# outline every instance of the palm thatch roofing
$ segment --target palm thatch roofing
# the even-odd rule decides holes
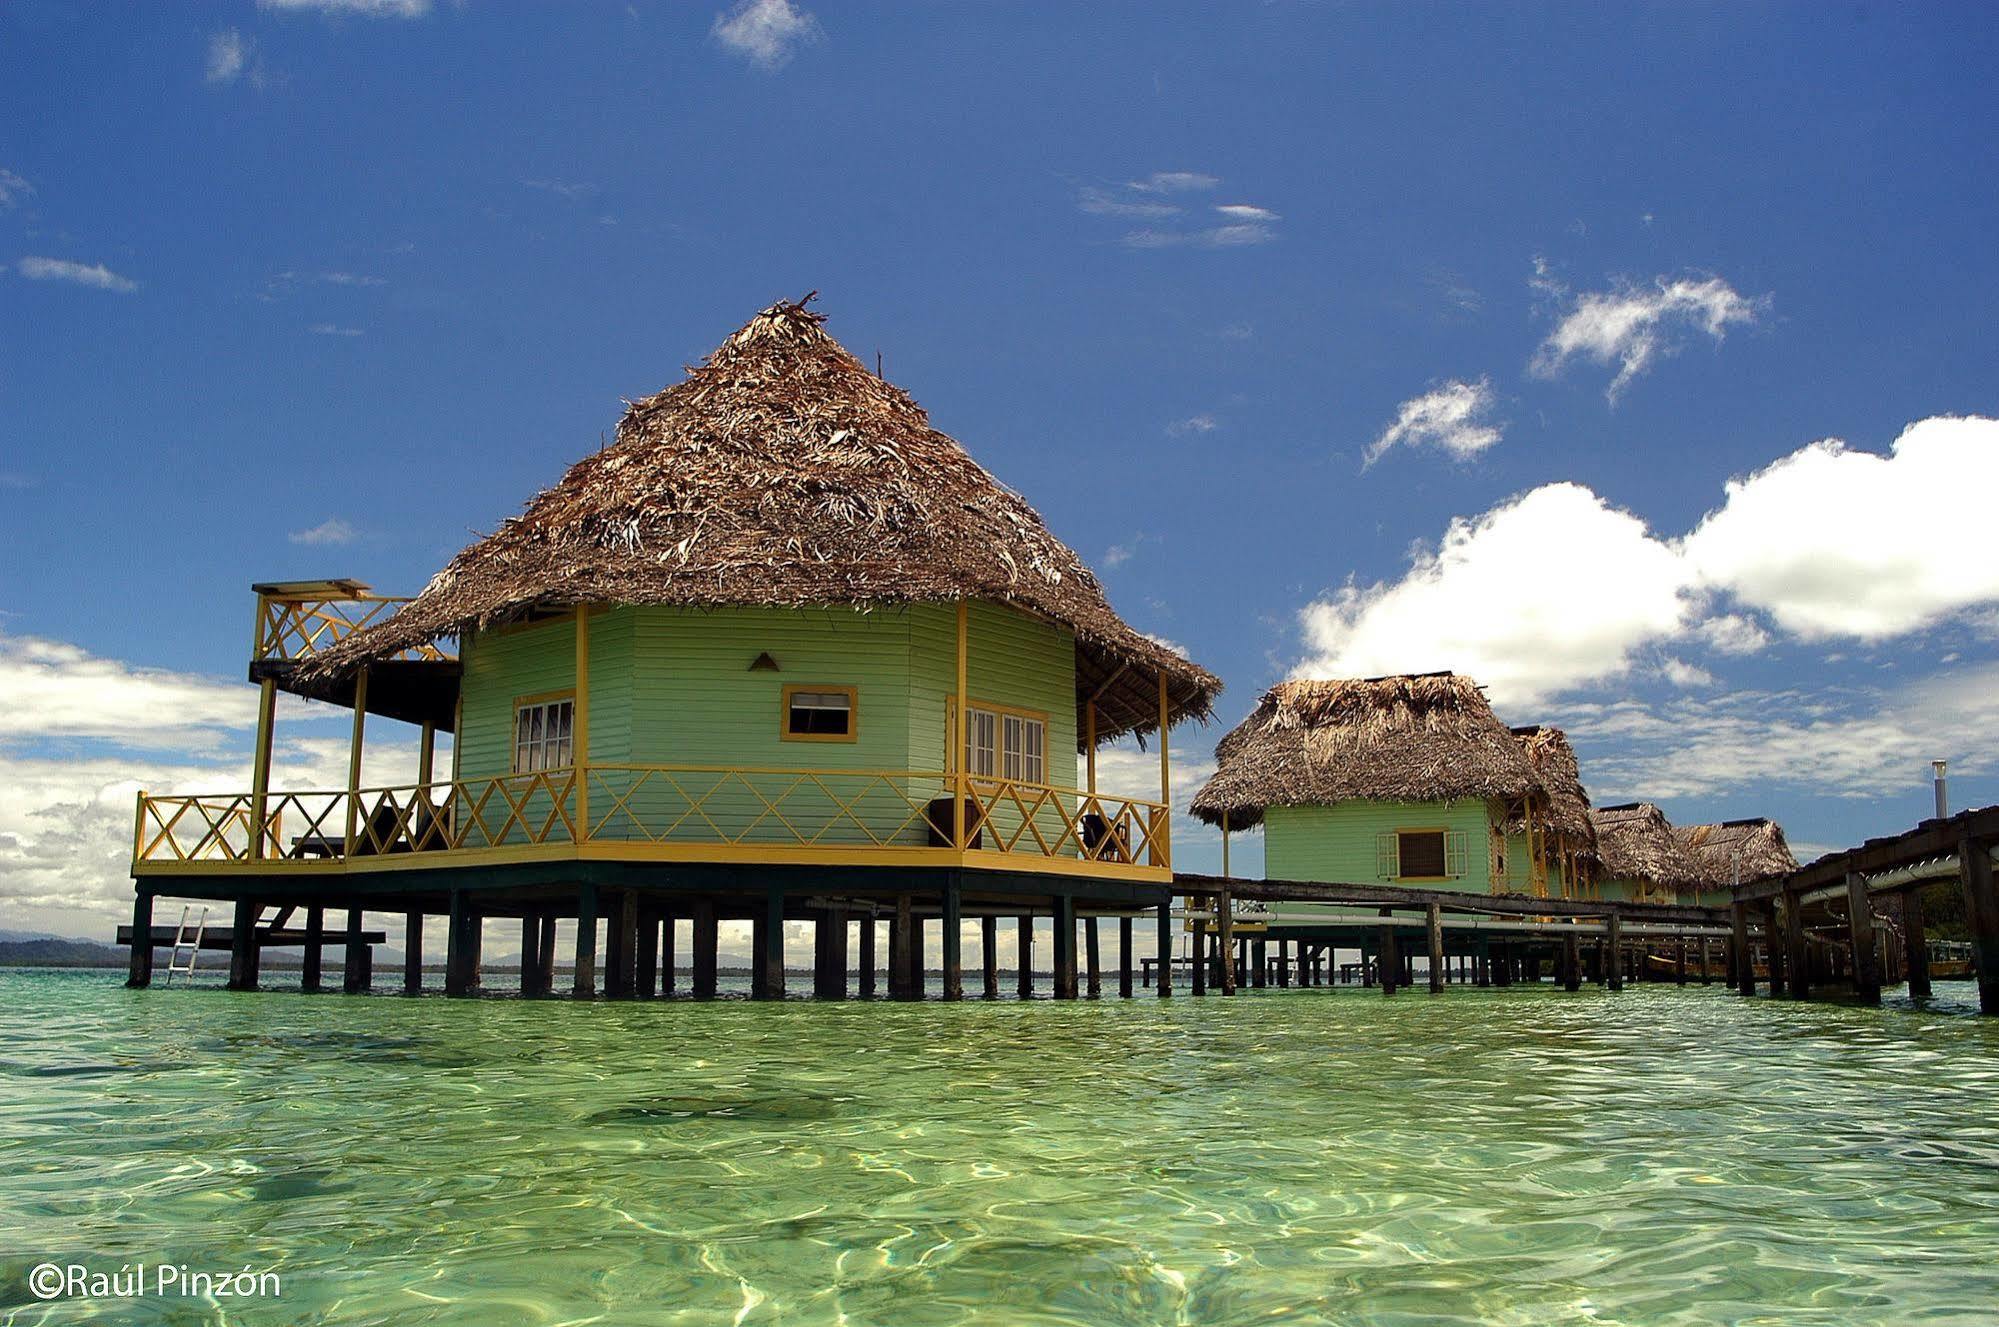
[[[1079,701],[1096,698],[1099,736],[1146,732],[1159,726],[1158,674],[1166,674],[1171,719],[1207,716],[1222,684],[1214,675],[1129,627],[1109,606],[1099,581],[1026,502],[987,472],[906,393],[878,377],[826,332],[808,297],[764,309],[675,385],[628,405],[612,443],[578,462],[498,529],[462,551],[393,617],[338,644],[313,661],[314,671],[346,671],[414,645],[576,605],[881,605],[973,599],[999,601],[1074,630]]]
[[[1603,875],[1607,879],[1648,881],[1673,888],[1699,886],[1704,882],[1704,873],[1678,837],[1662,811],[1652,803],[1640,802],[1593,809],[1590,814],[1595,827]]]
[[[1699,868],[1707,888],[1731,886],[1791,874],[1798,866],[1779,824],[1761,817],[1675,828],[1675,835]]]
[[[1269,806],[1323,805],[1350,800],[1439,801],[1518,798],[1541,789],[1520,741],[1495,716],[1482,691],[1472,680],[1447,672],[1365,679],[1288,681],[1268,689],[1251,715],[1222,739],[1217,748],[1218,771],[1193,799],[1192,812],[1207,822],[1243,829],[1258,824]]]
[[[1597,835],[1590,814],[1589,797],[1580,779],[1579,761],[1563,729],[1549,725],[1534,725],[1512,729],[1547,797],[1540,816],[1547,828],[1565,840],[1571,848],[1588,857],[1597,853]],[[1516,823],[1512,829],[1517,833],[1521,827]]]

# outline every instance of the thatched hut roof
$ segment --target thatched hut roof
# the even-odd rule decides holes
[[[1367,679],[1288,681],[1267,690],[1252,714],[1217,745],[1218,772],[1194,797],[1191,810],[1203,820],[1219,825],[1225,813],[1232,828],[1253,827],[1271,805],[1323,805],[1349,800],[1442,800],[1514,798],[1541,787],[1519,742],[1495,716],[1481,690],[1469,679],[1448,672]]]
[[[1586,857],[1597,853],[1597,837],[1591,817],[1588,794],[1580,780],[1579,761],[1563,729],[1549,725],[1533,725],[1512,729],[1546,794],[1546,803],[1541,812],[1543,823]]]
[[[1772,821],[1761,817],[1675,828],[1675,835],[1698,867],[1706,887],[1722,887],[1787,875],[1798,868],[1797,862],[1788,845],[1782,828]]]
[[[1598,849],[1604,877],[1611,879],[1644,880],[1671,887],[1696,886],[1702,883],[1703,872],[1678,838],[1663,812],[1653,803],[1640,802],[1593,809],[1590,814],[1596,830]]]
[[[679,383],[629,405],[611,444],[578,462],[515,517],[463,551],[394,617],[327,650],[311,667],[335,673],[431,640],[578,604],[867,606],[967,599],[997,600],[1072,628],[1078,640],[1078,697],[1097,696],[1101,737],[1158,727],[1157,672],[1167,674],[1171,715],[1205,717],[1222,685],[1215,676],[1132,629],[1112,611],[1096,578],[1028,505],[931,424],[915,400],[868,369],[821,328],[823,318],[800,302],[777,304],[754,317]]]

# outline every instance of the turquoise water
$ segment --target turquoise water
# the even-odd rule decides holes
[[[1719,987],[1425,992],[1303,991],[1068,1004],[568,1004],[120,989],[113,973],[0,972],[0,1320],[9,1323],[1371,1323],[1375,1324],[1992,1323],[1999,1315],[1999,1023],[1964,1014],[1965,987],[1942,987],[1955,1013],[1742,1001]],[[135,1263],[278,1272],[280,1299],[32,1299],[26,1275],[44,1259],[110,1272]]]

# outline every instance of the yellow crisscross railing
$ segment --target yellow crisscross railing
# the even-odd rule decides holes
[[[301,660],[326,649],[352,634],[385,619],[409,599],[358,593],[339,597],[259,594],[252,662]],[[392,657],[407,660],[448,660],[454,656],[437,644],[426,643],[409,648]]]
[[[462,853],[535,845],[595,843],[825,850],[930,849],[1161,868],[1169,863],[1167,812],[1163,804],[1006,779],[960,776],[941,771],[819,770],[719,766],[613,764],[466,780],[329,792],[269,792],[259,834],[253,795],[140,796],[134,843],[134,862],[341,860],[412,853]]]

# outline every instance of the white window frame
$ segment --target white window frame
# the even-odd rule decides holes
[[[560,696],[519,700],[515,706],[512,773],[523,774],[566,768],[573,764],[575,701],[573,693]]]
[[[963,768],[970,776],[1037,785],[1047,783],[1047,717],[1027,711],[1010,710],[974,704],[970,708],[970,730]]]

